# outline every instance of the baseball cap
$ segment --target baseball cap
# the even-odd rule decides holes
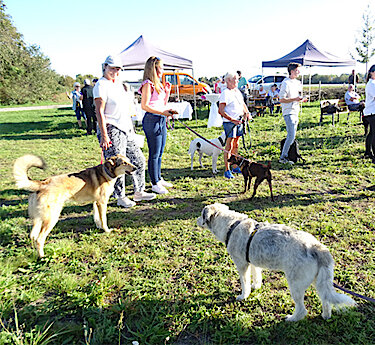
[[[121,58],[117,55],[109,55],[103,63],[111,67],[115,67],[122,68],[123,64]]]
[[[75,82],[73,86],[75,87],[80,86],[80,83],[79,82]]]
[[[90,83],[90,79],[85,79],[84,82],[85,85],[90,85],[91,81]]]

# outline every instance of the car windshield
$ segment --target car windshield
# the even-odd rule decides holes
[[[254,76],[248,80],[248,82],[253,83],[255,83],[261,79],[262,77],[261,75],[257,75],[255,76]]]

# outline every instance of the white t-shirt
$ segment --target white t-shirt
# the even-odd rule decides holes
[[[114,82],[103,77],[98,81],[93,89],[93,98],[101,98],[105,103],[104,114],[106,122],[116,127],[129,135],[134,135],[133,125],[131,119],[131,106],[129,97],[127,96],[123,86],[121,82],[116,80]]]
[[[224,110],[229,116],[236,120],[237,120],[243,115],[244,111],[244,106],[243,97],[240,91],[236,88],[230,89],[227,88],[220,94],[219,103],[224,103],[226,104]],[[230,122],[227,118],[223,118],[223,122]]]
[[[366,85],[365,91],[366,93],[365,105],[364,114],[365,116],[374,114],[375,116],[375,81],[374,79],[370,79]]]
[[[220,82],[218,85],[219,93],[222,93],[226,88],[227,90],[227,86],[225,82],[224,83]]]
[[[296,79],[285,78],[281,84],[281,88],[279,94],[279,99],[286,98],[295,98],[301,96],[302,92],[302,85],[300,81]],[[281,103],[283,115],[298,115],[300,108],[300,102],[295,102],[285,103]]]

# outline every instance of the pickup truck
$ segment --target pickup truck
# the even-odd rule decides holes
[[[194,87],[195,89],[195,94],[199,96],[212,92],[210,86],[204,83],[196,81],[192,76],[186,73],[176,72],[164,72],[162,76],[162,83],[164,84],[167,82],[171,83],[172,87],[171,91],[171,95],[176,96],[177,94],[182,95],[194,95]]]

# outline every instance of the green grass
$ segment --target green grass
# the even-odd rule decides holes
[[[108,210],[108,225],[116,229],[108,235],[94,227],[91,205],[66,204],[59,221],[48,238],[45,248],[46,257],[40,260],[30,245],[29,235],[31,223],[27,216],[28,192],[17,190],[12,179],[12,164],[17,157],[27,153],[34,153],[44,157],[48,165],[47,171],[30,170],[30,177],[41,179],[51,175],[74,171],[100,163],[100,152],[96,136],[86,137],[78,130],[72,110],[44,110],[0,113],[0,245],[0,344],[130,344],[135,340],[142,344],[365,344],[375,343],[374,305],[358,299],[358,307],[343,313],[334,312],[332,319],[325,321],[320,317],[321,305],[314,288],[307,289],[305,301],[309,313],[307,318],[297,323],[286,323],[283,318],[292,312],[293,305],[284,275],[279,272],[264,271],[264,286],[251,294],[246,301],[236,302],[235,297],[240,291],[238,274],[225,248],[206,230],[197,227],[196,220],[204,206],[216,202],[221,202],[260,221],[284,223],[313,234],[330,248],[336,262],[335,279],[337,283],[366,296],[375,297],[374,263],[375,191],[374,165],[360,158],[364,151],[363,127],[358,124],[358,115],[354,113],[348,123],[343,119],[333,128],[328,117],[319,127],[319,107],[313,103],[302,110],[298,134],[301,152],[308,162],[291,167],[278,164],[279,143],[286,133],[282,116],[256,117],[251,125],[252,146],[250,158],[261,162],[272,161],[275,202],[270,202],[268,185],[262,183],[254,200],[249,202],[250,193],[242,196],[243,182],[242,176],[229,181],[223,178],[223,158],[219,159],[219,176],[212,177],[210,158],[204,158],[205,169],[198,168],[197,157],[194,171],[190,171],[189,143],[195,136],[177,121],[175,130],[169,132],[163,162],[163,177],[176,185],[169,194],[127,210],[121,209],[112,198]],[[221,128],[207,129],[207,109],[199,111],[199,120],[186,123],[207,138],[218,137]],[[130,179],[126,190],[131,194],[132,188]]]

